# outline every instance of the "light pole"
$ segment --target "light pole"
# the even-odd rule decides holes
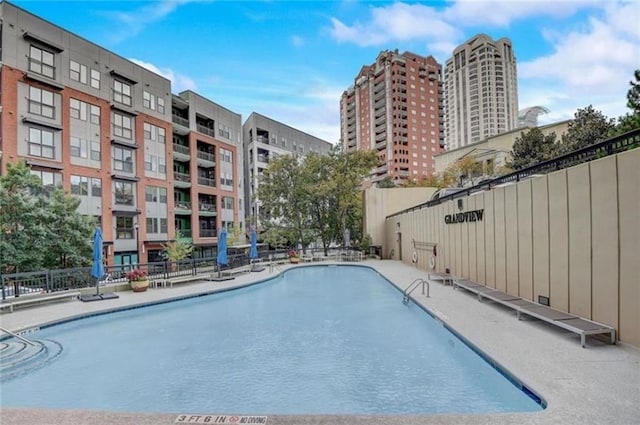
[[[139,225],[137,222],[134,226],[135,234],[136,258],[136,265],[140,264],[139,263]]]

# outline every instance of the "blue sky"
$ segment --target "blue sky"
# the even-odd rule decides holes
[[[406,2],[344,0],[340,1],[218,1],[194,0],[128,1],[14,1],[15,4],[95,43],[164,75],[172,80],[174,92],[191,89],[246,118],[255,111],[334,143],[339,140],[339,101],[341,93],[350,86],[362,66],[373,63],[381,50],[408,50],[421,55],[433,55],[442,65],[457,45],[481,31],[495,38],[511,37],[518,62],[519,107],[542,105],[551,111],[539,120],[543,123],[571,118],[576,110],[591,104],[612,118],[626,113],[626,94],[634,69],[640,68],[640,2],[636,0],[501,0],[465,0]]]

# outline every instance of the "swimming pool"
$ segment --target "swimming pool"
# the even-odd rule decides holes
[[[29,336],[38,339],[48,339],[62,346],[60,354],[46,365],[2,381],[2,406],[91,409],[148,412],[211,412],[305,414],[408,414],[518,412],[542,410],[540,405],[415,304],[403,305],[398,291],[372,269],[353,266],[318,266],[291,269],[278,278],[249,287],[213,295],[87,318],[44,329]]]

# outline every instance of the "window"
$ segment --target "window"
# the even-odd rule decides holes
[[[29,87],[28,112],[48,118],[55,118],[54,94],[46,90],[34,87]]]
[[[164,114],[165,110],[165,102],[164,98],[158,97],[157,100],[157,111],[160,113]]]
[[[144,139],[158,142],[164,144],[165,142],[165,129],[145,122],[143,125],[144,131]]]
[[[219,130],[218,132],[219,136],[229,139],[231,138],[231,131],[230,127],[222,124],[219,124]]]
[[[55,78],[55,66],[54,61],[55,57],[53,53],[35,46],[31,45],[30,48],[28,62],[29,60],[29,71],[31,71],[49,78]]]
[[[231,197],[223,197],[222,200],[222,208],[224,209],[233,210],[233,204],[234,199]]]
[[[101,185],[101,179],[99,178],[92,178],[91,181],[91,196],[96,197],[100,197],[102,196]]]
[[[100,123],[100,107],[95,105],[90,105],[90,122],[93,124],[99,125]]]
[[[79,100],[71,98],[70,101],[70,114],[72,118],[78,119],[83,121],[87,121],[87,114],[88,104]]]
[[[113,147],[114,169],[118,171],[122,171],[132,173],[133,171],[133,154],[131,149],[115,146],[117,147]]]
[[[131,90],[131,86],[128,84],[119,80],[114,80],[113,91],[113,101],[117,102],[127,106],[131,106],[132,104]]]
[[[116,181],[114,184],[115,204],[117,205],[134,206],[134,184],[130,182]]]
[[[54,140],[54,135],[53,131],[47,130],[41,128],[29,127],[29,137],[28,144],[29,155],[52,159],[55,157]]]
[[[101,150],[100,143],[96,141],[92,141],[90,142],[84,139],[72,136],[71,135],[70,142],[70,153],[72,157],[82,158],[86,159],[86,158],[90,157],[90,159],[96,161],[100,161],[101,157]]]
[[[221,185],[232,186],[233,186],[233,179],[231,174],[222,172],[221,175],[221,182],[220,180]]]
[[[133,217],[129,217],[117,216],[116,219],[116,239],[134,239],[134,232]]]
[[[96,89],[100,89],[100,72],[96,70],[92,69],[91,70],[91,74],[90,72],[91,78],[90,83],[91,87],[95,88]]]
[[[223,162],[232,163],[232,152],[228,150],[221,148],[220,147],[220,151],[221,161]]]
[[[122,115],[117,113],[113,113],[113,135],[127,139],[132,139],[132,118],[128,116]]]
[[[153,217],[147,217],[146,220],[146,230],[148,234],[154,234],[159,233],[158,219]]]
[[[36,175],[41,181],[44,187],[44,191],[48,193],[52,193],[55,188],[62,185],[62,177],[61,173],[38,170],[31,169],[31,175]]]
[[[89,178],[82,176],[71,175],[71,194],[79,196],[88,196]]]
[[[70,78],[71,80],[79,82],[83,84],[87,84],[87,67],[72,60],[70,60]]]

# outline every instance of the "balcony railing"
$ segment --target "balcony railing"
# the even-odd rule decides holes
[[[215,187],[215,179],[199,176],[198,179],[198,184],[201,185],[212,187]]]
[[[216,212],[216,204],[202,203],[203,202],[199,203],[199,211],[206,212]]]
[[[212,162],[215,162],[215,155],[209,152],[203,151],[198,150],[197,154],[197,158]]]
[[[198,124],[197,127],[197,131],[204,134],[208,135],[212,137],[215,137],[215,129],[214,129]]]
[[[172,115],[172,122],[176,124],[180,125],[184,127],[189,128],[189,123],[188,119],[183,118],[175,115]]]
[[[216,229],[200,229],[200,237],[216,237],[217,235]]]
[[[189,201],[175,201],[175,208],[177,208],[185,210],[191,210],[191,202]]]
[[[174,143],[173,146],[173,151],[179,153],[184,154],[188,156],[190,155],[190,150],[188,146],[186,146]]]
[[[182,236],[186,238],[191,238],[192,236],[192,230],[190,229],[180,229],[176,228],[176,231],[179,231]]]
[[[186,173],[180,172],[174,172],[174,179],[178,181],[185,182],[190,182],[190,175]]]
[[[258,154],[257,157],[258,161],[261,162],[265,163],[269,163],[269,156],[267,155],[262,154]]]

